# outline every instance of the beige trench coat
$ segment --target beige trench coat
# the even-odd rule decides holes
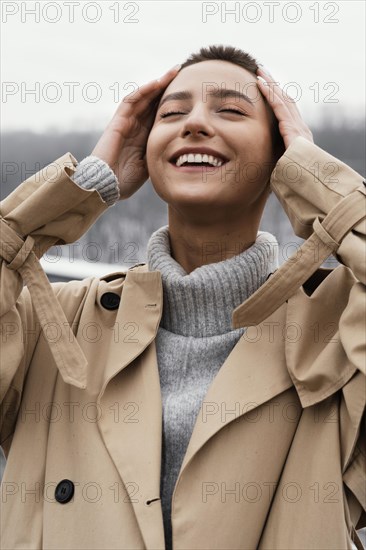
[[[282,156],[271,176],[271,186],[304,243],[252,296],[232,312],[233,327],[248,327],[218,372],[203,401],[175,487],[172,505],[173,549],[338,549],[362,548],[355,530],[366,526],[365,371],[365,261],[366,217],[365,183],[359,174],[314,144],[299,136]],[[96,191],[80,189],[70,178],[77,162],[70,152],[21,184],[1,205],[1,259],[1,444],[7,458],[1,494],[1,541],[3,549],[164,549],[164,537],[161,502],[159,498],[162,430],[162,406],[155,343],[162,312],[162,285],[160,271],[149,272],[145,264],[98,279],[49,284],[38,260],[51,245],[75,242],[107,208]],[[332,270],[318,268],[331,252],[342,264]],[[107,291],[121,298],[117,309],[105,309]]]

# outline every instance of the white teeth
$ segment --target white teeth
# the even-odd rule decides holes
[[[180,167],[183,164],[187,162],[190,163],[208,163],[216,167],[223,165],[223,161],[211,155],[203,154],[195,154],[191,153],[189,154],[180,155],[176,161],[176,166]]]

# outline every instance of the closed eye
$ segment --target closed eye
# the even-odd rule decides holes
[[[170,112],[160,114],[160,118],[164,118],[172,115],[179,114],[185,114],[181,112],[174,112],[172,111]]]
[[[234,109],[223,109],[220,111],[218,112],[232,112],[245,116],[245,113],[242,112],[238,110]]]
[[[184,115],[186,113],[180,112],[171,111],[171,112],[164,113],[160,114],[160,118],[165,118],[174,115],[180,114]],[[218,112],[232,112],[240,115],[245,116],[245,113],[235,109],[220,109],[222,110]]]

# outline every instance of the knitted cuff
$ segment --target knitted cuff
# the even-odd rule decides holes
[[[86,189],[96,189],[104,202],[111,206],[117,202],[120,196],[117,177],[107,163],[95,156],[88,156],[81,161],[77,166],[75,171],[71,178],[77,185]]]

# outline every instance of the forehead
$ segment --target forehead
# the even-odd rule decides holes
[[[165,90],[161,99],[174,92],[185,90],[190,91],[195,97],[199,97],[203,94],[207,94],[210,90],[231,89],[244,93],[253,99],[258,99],[257,77],[245,69],[227,61],[215,60],[210,60],[197,63],[184,68],[177,75]]]

